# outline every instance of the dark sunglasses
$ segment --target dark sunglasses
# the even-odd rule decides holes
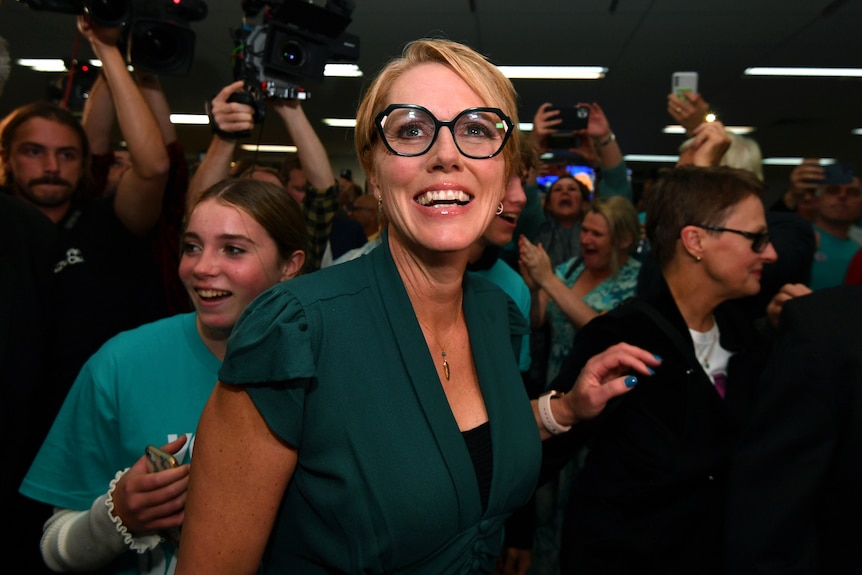
[[[752,232],[715,226],[692,224],[694,226],[705,230],[717,232],[728,232],[740,235],[752,241],[751,249],[756,253],[762,253],[771,242],[771,237],[768,231],[762,232]]]

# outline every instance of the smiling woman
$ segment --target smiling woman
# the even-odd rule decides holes
[[[374,196],[389,222],[378,247],[365,256],[274,286],[248,306],[232,335],[217,386],[202,415],[197,439],[177,575],[328,572],[491,573],[500,550],[504,519],[529,499],[537,480],[541,438],[550,436],[526,395],[517,364],[521,337],[528,329],[517,306],[496,284],[464,272],[472,249],[494,217],[519,156],[516,107],[513,85],[483,56],[463,45],[439,39],[414,41],[374,79],[357,113],[356,148]],[[554,430],[594,415],[608,397],[625,391],[624,372],[645,373],[658,362],[643,350],[619,347],[599,357],[577,388],[544,412],[559,421]]]

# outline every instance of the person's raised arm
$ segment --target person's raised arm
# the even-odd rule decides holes
[[[273,434],[246,391],[218,382],[202,413],[197,432],[176,575],[252,575],[257,572],[283,496],[296,468],[298,451]]]
[[[326,151],[319,137],[309,121],[303,110],[299,100],[275,100],[273,104],[273,108],[283,120],[293,142],[297,147],[297,154],[308,181],[316,190],[325,190],[333,186],[336,182],[333,170]]]
[[[589,153],[594,153],[601,170],[601,178],[597,188],[599,198],[616,195],[620,195],[630,200],[633,198],[633,192],[626,166],[619,143],[602,108],[596,103],[578,103],[582,106],[588,107],[590,111],[587,129],[581,134],[589,137],[593,147],[585,146]]]
[[[195,172],[189,184],[186,202],[187,213],[195,204],[202,193],[212,185],[228,177],[238,140],[216,133],[212,137],[209,147],[202,161]],[[238,102],[228,102],[229,96],[243,89],[243,80],[226,85],[210,102],[210,110],[211,120],[217,129],[224,134],[243,132],[252,130],[254,126],[254,110],[250,105]]]
[[[802,197],[809,193],[814,194],[822,181],[824,172],[822,167],[818,158],[806,158],[790,172],[790,185],[781,200],[789,211],[795,211]]]
[[[90,150],[92,155],[105,155],[111,150],[111,133],[115,118],[115,111],[111,91],[104,76],[100,73],[93,84],[83,108],[81,123],[87,135]]]
[[[549,300],[548,295],[542,288],[540,282],[546,274],[554,275],[549,257],[540,244],[533,244],[526,236],[521,236],[518,241],[519,251],[519,258],[518,262],[520,274],[530,290],[531,297],[530,316],[530,325],[532,329],[538,329],[545,324],[547,304]]]
[[[529,139],[540,153],[549,148],[549,138],[557,131],[557,126],[561,123],[562,119],[559,115],[559,110],[555,109],[551,103],[543,103],[539,107],[534,115],[533,122],[533,128],[529,135]]]
[[[611,129],[609,122],[602,108],[596,103],[579,103],[578,105],[589,107],[590,112],[587,130],[587,134],[593,141],[596,150],[596,154],[603,169],[606,170],[617,166],[623,162],[623,156],[615,135]]]
[[[139,88],[145,100],[149,106],[158,124],[162,137],[163,144],[167,145],[177,141],[176,129],[170,119],[171,111],[160,82],[159,78],[156,74],[142,71],[136,71],[136,75]]]
[[[118,123],[131,157],[132,167],[124,173],[120,180],[114,201],[114,209],[118,217],[128,230],[139,236],[146,235],[157,223],[161,209],[161,203],[169,168],[169,160],[164,146],[151,144],[162,140],[158,124],[127,68],[125,60],[117,47],[119,28],[104,28],[94,24],[86,14],[78,17],[79,30],[90,43],[95,54],[102,63],[102,69],[113,99]]]
[[[545,311],[549,299],[553,300],[571,323],[580,328],[599,314],[582,300],[582,296],[574,291],[568,286],[555,274],[549,257],[540,245],[535,247],[525,238],[520,242],[521,250],[521,258],[519,262],[525,281],[531,289],[532,303],[541,310],[535,311],[531,305],[531,324],[533,328],[541,327],[545,321]]]
[[[693,131],[704,122],[711,106],[699,93],[686,93],[683,98],[679,98],[672,93],[667,95],[667,108],[668,114],[684,128],[688,136],[693,135]]]
[[[715,121],[713,122],[704,122],[693,130],[693,137],[685,148],[681,151],[677,166],[688,165],[703,167],[717,166],[730,146],[732,140],[721,122]]]

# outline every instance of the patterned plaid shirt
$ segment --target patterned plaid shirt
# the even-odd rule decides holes
[[[337,197],[339,189],[335,183],[326,190],[309,189],[304,202],[306,224],[309,240],[305,270],[309,272],[319,269],[331,232],[334,216],[338,207]]]

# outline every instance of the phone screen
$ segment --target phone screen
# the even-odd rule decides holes
[[[675,72],[672,76],[672,94],[680,99],[684,98],[685,94],[691,92],[697,93],[698,89],[698,72]]]

